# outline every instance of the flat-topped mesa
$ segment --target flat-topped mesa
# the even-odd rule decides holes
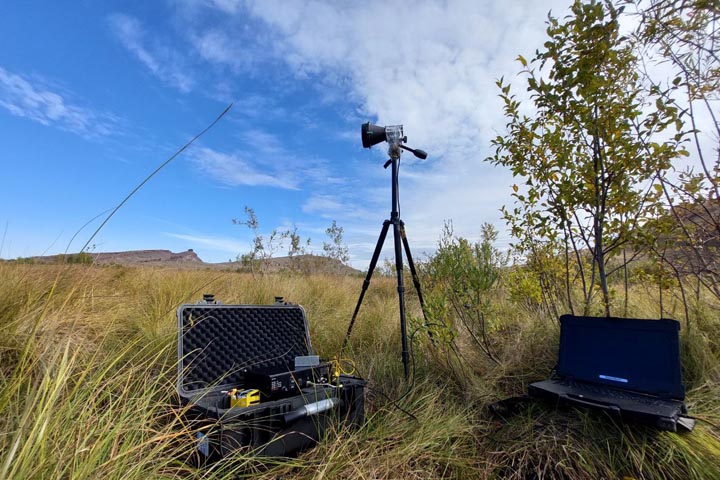
[[[169,250],[143,250],[119,252],[104,252],[91,254],[95,262],[100,264],[115,263],[129,264],[142,263],[188,263],[192,262],[203,263],[196,253],[191,249],[183,252],[175,253]]]

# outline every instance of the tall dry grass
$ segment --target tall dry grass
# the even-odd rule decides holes
[[[556,322],[540,312],[511,302],[500,287],[493,297],[493,347],[500,363],[491,362],[458,336],[458,352],[431,342],[420,326],[415,298],[409,298],[415,379],[408,385],[403,379],[399,353],[399,323],[394,279],[376,277],[368,293],[348,353],[369,382],[366,425],[355,431],[345,431],[341,425],[317,446],[297,458],[262,462],[248,455],[233,456],[209,468],[197,469],[184,462],[196,443],[175,402],[176,346],[176,307],[211,292],[224,303],[271,303],[277,294],[307,309],[313,345],[326,358],[338,353],[362,283],[360,278],[287,275],[252,276],[239,273],[115,267],[18,265],[0,262],[0,478],[234,478],[242,475],[263,478],[616,478],[719,478],[720,466],[720,423],[718,323],[710,314],[696,318],[692,333],[683,332],[683,359],[689,384],[688,401],[691,413],[703,419],[691,434],[660,433],[643,427],[620,424],[607,417],[579,410],[556,410],[535,402],[502,420],[489,414],[486,406],[495,400],[523,393],[530,382],[547,376],[555,360],[558,329]],[[651,299],[639,296],[632,309],[639,316],[657,316]]]

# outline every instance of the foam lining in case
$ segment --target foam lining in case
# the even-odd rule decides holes
[[[182,305],[178,311],[179,330],[178,349],[178,392],[185,398],[206,390],[227,386],[236,387],[244,384],[244,370],[292,370],[295,356],[313,355],[304,309],[297,305]]]

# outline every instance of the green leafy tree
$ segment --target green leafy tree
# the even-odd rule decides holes
[[[298,255],[302,255],[306,254],[306,247],[309,247],[310,243],[310,239],[308,237],[307,242],[303,243],[301,237],[297,232],[297,226],[293,224],[293,230],[289,231],[288,235],[290,242],[288,250],[288,256],[293,257]]]
[[[656,90],[664,88],[683,105],[683,120],[687,126],[687,133],[697,168],[687,168],[676,175],[662,175],[660,186],[668,212],[663,211],[648,233],[648,242],[658,258],[678,280],[687,318],[688,308],[684,285],[693,277],[696,281],[696,303],[700,304],[700,293],[703,288],[720,299],[720,249],[716,240],[720,232],[720,118],[717,113],[717,103],[720,99],[720,2],[705,0],[650,0],[649,2],[631,1],[640,20],[636,33],[637,40],[651,55],[649,60],[661,63],[666,67],[661,71],[671,70],[671,78],[646,76]]]
[[[264,248],[262,236],[259,233],[259,222],[254,211],[251,207],[245,206],[244,209],[245,219],[232,219],[233,224],[245,226],[252,231],[253,235],[252,246],[251,251],[238,256],[237,260],[241,262],[244,267],[249,267],[254,278],[255,274],[255,269],[256,261],[261,255]]]
[[[302,237],[298,233],[297,226],[293,224],[293,229],[287,232],[287,236],[289,240],[288,255],[290,262],[290,269],[294,271],[307,270],[310,262],[308,260],[305,256],[311,244],[311,239],[309,238],[303,241]]]
[[[326,234],[329,238],[329,242],[323,242],[323,248],[324,256],[340,261],[342,264],[347,265],[349,261],[349,250],[343,239],[344,231],[343,227],[337,225],[336,221],[333,220],[332,225],[326,229]]]
[[[263,274],[267,273],[270,267],[273,256],[282,246],[284,241],[291,233],[287,231],[279,231],[275,228],[269,235],[265,236],[259,233],[259,222],[253,208],[244,206],[245,219],[234,219],[231,221],[235,224],[247,226],[253,233],[252,247],[250,251],[239,256],[238,259],[244,266],[250,268],[252,275],[255,276],[256,270],[256,266],[260,266]]]
[[[487,315],[491,309],[490,292],[499,280],[501,267],[507,264],[507,257],[493,246],[497,238],[497,232],[491,224],[486,223],[481,226],[481,241],[475,243],[454,234],[451,222],[446,222],[435,254],[423,266],[427,296],[428,324],[436,326],[431,331],[436,338],[453,339],[465,333],[478,348],[491,360],[499,362],[493,351],[489,333],[490,327],[487,320]]]
[[[619,32],[619,10],[610,2],[574,2],[571,15],[562,21],[549,15],[547,29],[548,39],[530,62],[519,56],[535,113],[524,114],[519,101],[502,79],[497,82],[504,104],[508,133],[493,140],[497,152],[487,160],[511,169],[513,175],[523,181],[523,187],[513,186],[516,206],[503,212],[513,231],[521,240],[519,247],[531,252],[534,245],[541,244],[565,258],[567,304],[572,312],[571,284],[578,280],[582,288],[585,314],[589,312],[595,291],[600,290],[605,314],[611,314],[611,299],[607,281],[609,260],[619,254],[633,239],[635,229],[649,213],[659,194],[652,186],[659,172],[665,171],[682,151],[679,138],[663,134],[664,130],[677,125],[679,111],[672,101],[655,91],[645,94],[638,73],[638,60],[634,52],[634,44]]]
[[[67,263],[74,264],[84,264],[88,265],[93,263],[94,261],[93,257],[90,253],[86,252],[83,252],[75,254],[70,254],[65,257]]]

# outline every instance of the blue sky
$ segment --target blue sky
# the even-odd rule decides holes
[[[334,219],[344,228],[353,266],[365,269],[390,204],[389,171],[383,169],[384,147],[362,150],[359,135],[360,123],[404,124],[409,145],[429,151],[428,159],[420,162],[407,153],[403,158],[400,176],[402,215],[416,257],[433,250],[445,220],[452,219],[456,233],[476,240],[483,222],[495,223],[501,231],[500,247],[509,241],[498,208],[510,200],[511,175],[482,161],[491,153],[490,140],[505,128],[494,80],[500,77],[515,78],[518,53],[529,57],[542,44],[547,11],[562,15],[568,2],[438,1],[293,2],[214,0],[71,2],[7,1],[0,4],[0,160],[4,176],[0,193],[0,228],[5,232],[0,257],[9,258],[63,252],[81,225],[117,204],[130,190],[232,102],[236,105],[224,120],[149,182],[112,219],[93,242],[95,251],[142,249],[195,250],[204,261],[227,261],[250,249],[251,233],[233,223],[246,205],[255,209],[263,233],[296,225],[303,238],[311,237],[313,250],[321,251],[326,229]],[[78,250],[101,220],[102,216],[79,233],[70,250]],[[390,240],[383,256],[392,257]]]

